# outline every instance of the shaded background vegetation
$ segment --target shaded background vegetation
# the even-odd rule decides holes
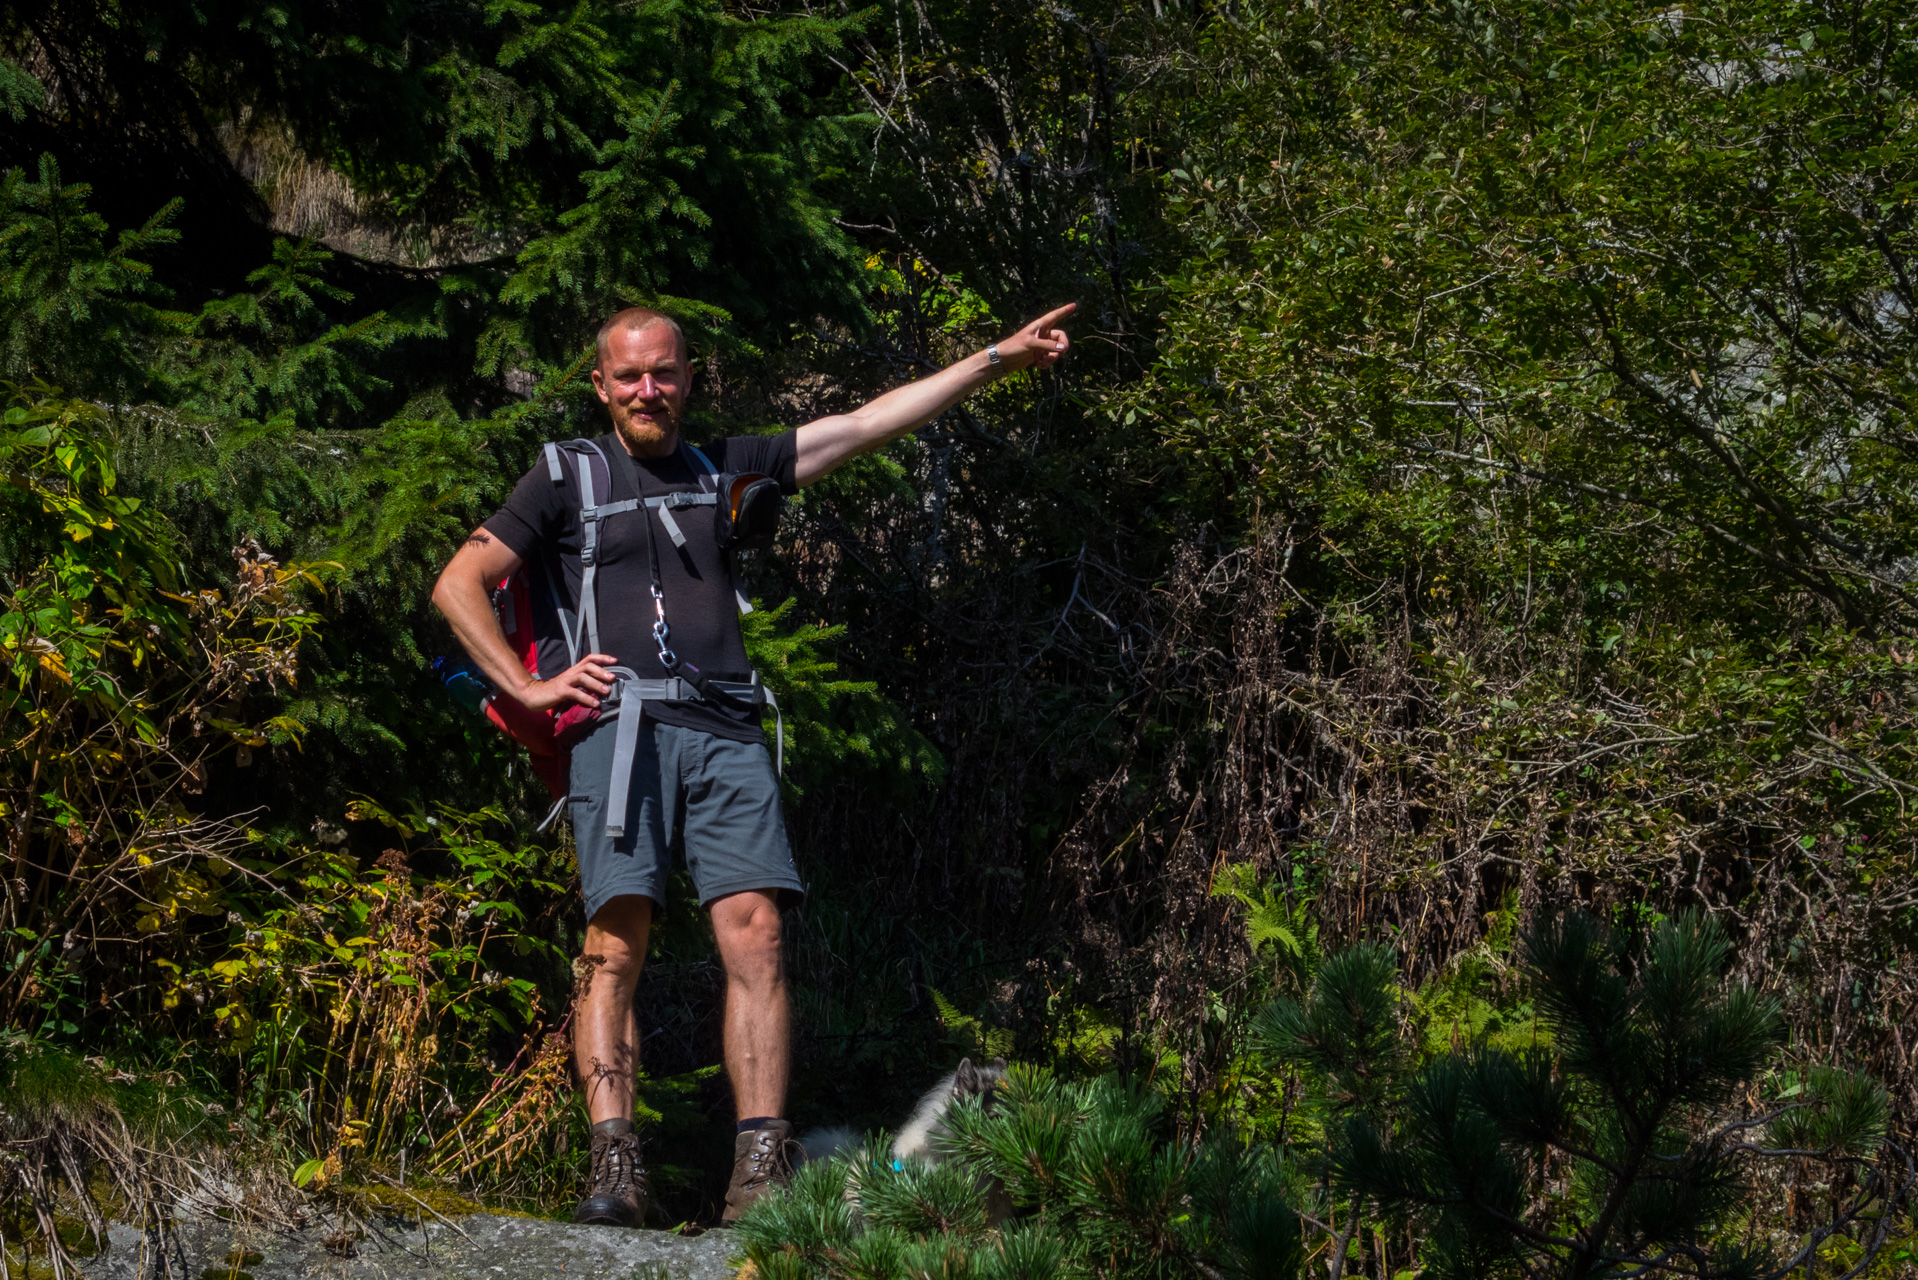
[[[1911,1116],[1913,686],[1914,62],[1908,7],[1892,3],[1124,6],[903,5],[777,13],[704,0],[618,5],[233,4],[14,4],[0,17],[0,361],[19,390],[0,447],[7,698],[0,786],[10,838],[1,993],[11,1028],[139,1072],[172,1072],[321,1182],[423,1168],[479,1193],[559,1204],[577,1173],[563,1054],[577,916],[564,842],[533,835],[543,797],[503,742],[447,698],[430,666],[450,643],[425,601],[439,564],[552,438],[600,429],[582,372],[595,319],[637,301],[686,317],[701,366],[689,435],[783,429],[945,362],[1064,298],[1080,301],[1074,360],[1052,375],[1017,377],[807,493],[753,579],[749,640],[793,717],[791,825],[812,898],[790,925],[802,1009],[795,1114],[804,1122],[886,1123],[965,1050],[1152,1082],[1176,1132],[1280,1133],[1307,1082],[1253,1052],[1247,1026],[1272,994],[1300,987],[1306,939],[1388,942],[1433,1051],[1525,1016],[1508,960],[1514,923],[1583,903],[1629,934],[1685,907],[1720,918],[1739,974],[1781,999],[1796,1062],[1869,1068]],[[718,971],[697,912],[674,902],[640,996],[664,1201],[675,1220],[710,1212],[730,1115],[716,1062]]]

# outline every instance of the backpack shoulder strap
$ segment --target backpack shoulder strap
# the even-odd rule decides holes
[[[704,452],[696,446],[687,444],[683,445],[703,470],[700,476],[702,486],[710,486],[716,490],[719,471]]]
[[[753,607],[745,592],[732,555],[728,553],[725,558],[738,612],[742,615],[753,613]],[[710,485],[717,496],[719,471],[705,453],[696,446],[685,444],[685,448],[703,469],[701,476],[702,483]]]
[[[564,578],[557,555],[548,546],[540,572],[534,575],[543,581],[545,591],[559,623],[569,665],[576,664],[582,655],[578,612],[568,604],[563,587]],[[579,452],[582,447],[591,447],[591,441],[577,439],[561,442],[547,441],[542,449],[550,482],[556,486],[562,485],[566,477],[561,454]],[[583,493],[591,482],[587,467],[581,465]]]
[[[609,516],[639,507],[637,500],[614,503],[600,502],[600,495],[611,497],[611,466],[604,453],[594,440],[579,439],[567,442],[564,448],[575,455],[580,494],[581,541],[580,554],[582,573],[578,610],[578,635],[586,653],[601,652],[597,617],[596,578],[601,522]]]

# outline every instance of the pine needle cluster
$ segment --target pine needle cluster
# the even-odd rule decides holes
[[[1770,1083],[1786,1039],[1777,1000],[1727,975],[1732,948],[1720,924],[1708,917],[1687,915],[1661,922],[1647,937],[1613,932],[1588,913],[1541,920],[1523,937],[1519,954],[1537,1006],[1540,1035],[1530,1047],[1476,1043],[1418,1061],[1390,949],[1362,943],[1324,962],[1305,1000],[1276,1002],[1254,1028],[1275,1063],[1302,1068],[1324,1100],[1324,1170],[1334,1194],[1359,1213],[1412,1230],[1431,1277],[1652,1275],[1736,1277],[1784,1274],[1817,1254],[1824,1241],[1847,1229],[1868,1253],[1880,1248],[1905,1181],[1886,1136],[1890,1105],[1881,1085],[1862,1075],[1821,1067],[1786,1089]],[[1757,1226],[1758,1204],[1800,1184],[1817,1189],[1809,1199],[1790,1194],[1803,1242],[1780,1258]]]
[[[1192,1143],[1167,1136],[1162,1099],[1109,1078],[1072,1084],[1039,1070],[1014,1067],[990,1111],[974,1103],[956,1105],[946,1118],[951,1137],[937,1164],[894,1163],[881,1137],[852,1154],[807,1164],[787,1194],[759,1202],[738,1225],[745,1254],[765,1280],[917,1280],[1036,1280],[1040,1277],[1241,1277],[1245,1280],[1294,1280],[1302,1265],[1301,1233],[1287,1194],[1287,1172],[1271,1148],[1249,1149],[1229,1138]]]

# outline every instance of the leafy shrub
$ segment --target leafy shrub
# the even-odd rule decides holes
[[[298,593],[319,583],[304,566],[283,567],[252,544],[235,548],[236,577],[224,590],[183,582],[177,535],[151,507],[118,491],[113,422],[99,407],[42,389],[25,393],[7,409],[1,434],[0,650],[7,679],[0,692],[0,817],[7,821],[12,874],[0,880],[0,935],[10,940],[0,980],[0,1005],[10,1026],[26,1020],[71,1034],[83,1016],[76,977],[96,939],[119,939],[110,948],[179,929],[189,917],[223,914],[215,880],[244,873],[233,856],[244,839],[232,824],[196,818],[189,807],[215,755],[229,751],[244,766],[255,748],[296,738],[300,727],[256,695],[296,684],[297,649],[319,624]]]

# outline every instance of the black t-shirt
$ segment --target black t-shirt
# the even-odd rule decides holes
[[[725,559],[715,543],[712,507],[693,507],[673,512],[687,545],[675,548],[655,509],[644,509],[613,515],[602,522],[595,583],[600,649],[644,679],[667,678],[651,629],[654,618],[642,510],[650,523],[657,551],[671,647],[682,661],[717,679],[744,681],[750,670],[738,624],[737,609]],[[561,484],[552,482],[544,456],[518,483],[504,506],[482,526],[526,561],[548,548],[558,551],[570,599],[578,601],[582,577],[580,503],[576,455],[566,457]],[[795,492],[796,432],[773,436],[724,438],[701,449],[721,473],[759,472],[775,479],[787,495]],[[744,742],[763,740],[756,712],[708,703],[646,703],[646,717]],[[633,459],[645,497],[702,490],[699,464],[683,449],[661,459]],[[616,436],[609,434],[595,441],[611,462],[611,495],[594,495],[602,505],[633,498]]]

